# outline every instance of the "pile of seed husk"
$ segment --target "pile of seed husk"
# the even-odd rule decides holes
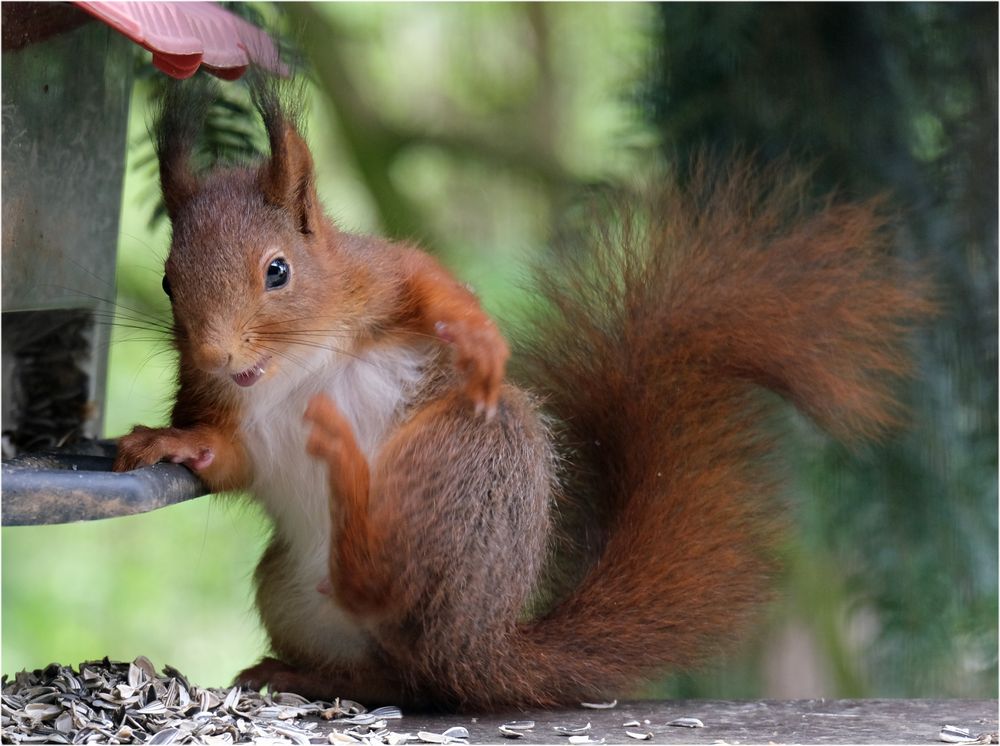
[[[2,742],[11,743],[227,744],[260,741],[301,744],[328,743],[399,744],[420,738],[388,730],[388,723],[401,717],[400,709],[386,706],[370,712],[351,700],[311,701],[294,694],[204,688],[191,685],[179,671],[167,665],[159,676],[151,662],[143,656],[128,664],[107,660],[81,663],[78,670],[56,664],[35,671],[18,673],[11,683],[5,675],[2,681]],[[320,727],[322,720],[331,721],[330,726]]]

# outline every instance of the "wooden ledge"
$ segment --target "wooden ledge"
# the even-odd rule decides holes
[[[471,743],[554,744],[569,746],[569,739],[555,730],[556,726],[572,727],[590,724],[589,736],[596,742],[638,744],[921,744],[941,743],[939,736],[942,726],[951,725],[967,728],[973,735],[998,731],[998,700],[932,700],[892,699],[842,700],[813,699],[778,701],[740,701],[694,700],[623,702],[610,710],[579,709],[509,713],[503,716],[471,717],[436,715],[407,715],[391,724],[392,730],[415,734],[419,731],[439,733],[454,725],[468,728]],[[535,721],[535,727],[522,739],[508,740],[499,733],[499,725],[512,721]],[[668,722],[684,717],[699,718],[704,724],[703,728],[668,726]],[[625,731],[653,733],[649,741],[632,740]],[[626,728],[623,723],[639,720],[640,725]]]

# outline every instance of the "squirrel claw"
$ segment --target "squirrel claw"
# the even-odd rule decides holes
[[[209,466],[214,460],[214,452],[209,448],[203,448],[199,450],[198,455],[193,457],[181,455],[175,455],[170,458],[170,462],[177,464],[182,464],[195,471],[199,471]]]
[[[485,399],[476,399],[474,412],[477,417],[483,417],[485,422],[489,422],[493,420],[497,413],[497,402],[487,403]]]
[[[454,343],[455,339],[450,330],[448,324],[442,321],[437,321],[434,327],[436,335],[443,341],[450,343]]]

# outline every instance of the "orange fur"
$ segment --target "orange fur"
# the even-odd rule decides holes
[[[874,437],[900,421],[890,382],[908,370],[903,342],[907,323],[930,312],[924,287],[892,260],[878,203],[828,203],[809,210],[804,178],[788,169],[695,166],[683,188],[671,183],[612,210],[537,272],[542,312],[518,343],[516,386],[503,382],[509,347],[470,293],[433,260],[412,247],[343,233],[321,214],[307,146],[272,97],[257,95],[271,139],[272,158],[258,168],[222,170],[196,181],[167,132],[160,149],[174,232],[168,266],[181,371],[171,429],[138,429],[120,441],[119,469],[165,458],[186,460],[216,488],[250,486],[275,520],[275,532],[256,574],[258,604],[274,653],[239,674],[240,682],[326,697],[346,696],[474,709],[557,705],[625,693],[666,668],[694,666],[736,638],[767,594],[776,534],[774,397],[760,396],[765,388],[782,395],[835,435],[848,439]],[[287,287],[267,290],[263,273],[276,255],[292,268]],[[259,382],[241,390],[235,382],[245,370],[260,370]]]
[[[509,353],[508,347],[493,321],[483,312],[473,294],[459,283],[431,257],[416,249],[403,253],[402,261],[409,303],[404,307],[403,324],[423,333],[435,335],[454,345],[457,368],[466,375],[465,390],[470,399],[477,403],[477,409],[484,410],[488,418],[495,413],[499,397],[500,387]]]
[[[343,606],[358,615],[380,613],[390,595],[384,591],[392,582],[391,569],[384,563],[375,564],[374,559],[384,553],[386,537],[378,531],[378,523],[371,519],[369,503],[370,468],[358,446],[348,423],[328,397],[321,395],[313,398],[304,416],[313,426],[305,448],[311,455],[326,462],[330,481],[331,518],[341,537],[340,542],[331,544],[330,572],[334,582],[334,591]]]

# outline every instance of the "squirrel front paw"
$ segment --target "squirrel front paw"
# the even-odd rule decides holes
[[[193,432],[177,428],[149,428],[138,425],[131,433],[119,439],[117,456],[113,468],[116,472],[126,471],[163,461],[184,464],[196,472],[203,470],[213,463],[215,455],[212,449],[206,441]]]
[[[484,318],[466,319],[435,323],[435,331],[438,337],[454,347],[456,367],[464,379],[464,391],[474,405],[476,414],[485,416],[488,421],[496,414],[506,363],[510,353],[507,343],[492,320]]]

